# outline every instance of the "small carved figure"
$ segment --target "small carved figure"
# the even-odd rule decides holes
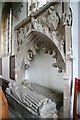
[[[48,13],[49,15],[47,19],[47,23],[50,29],[51,28],[52,30],[56,30],[60,21],[59,15],[58,14],[54,7],[55,6],[51,6],[48,10]]]
[[[19,45],[21,45],[23,43],[25,36],[24,35],[23,28],[19,28],[21,29],[19,30],[17,36],[18,34],[18,40],[17,40]]]

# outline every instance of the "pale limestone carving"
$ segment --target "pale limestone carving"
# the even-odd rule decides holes
[[[55,30],[56,30],[60,21],[58,20],[60,20],[59,17],[59,16],[54,7],[55,6],[51,6],[48,10],[49,17],[48,15],[47,20],[47,24],[50,29]]]
[[[60,50],[64,53],[64,36],[61,35],[57,32],[59,31],[53,31],[52,34],[52,38],[54,42]]]
[[[36,115],[36,117],[43,118],[50,118],[55,119],[55,117],[58,118],[58,111],[56,107],[57,106],[59,101],[61,100],[56,97],[61,95],[58,93],[53,92],[47,88],[35,83],[31,83],[27,80],[23,80],[20,84],[16,84],[18,83],[16,82],[11,81],[9,84],[9,88],[6,89],[6,92],[10,95],[11,95],[16,99],[18,100],[20,104],[24,104],[25,108],[31,113],[34,115]]]
[[[57,58],[57,54],[55,50],[53,50],[53,55],[52,56],[53,58]]]
[[[21,45],[23,43],[25,36],[24,35],[23,28],[20,28],[19,32],[18,30],[17,33],[18,38],[17,39],[18,45]]]
[[[59,43],[59,48],[64,54],[64,40],[62,38]]]
[[[53,30],[57,30],[60,20],[59,16],[54,7],[55,6],[51,6],[47,11],[46,9],[46,13],[39,17],[38,19],[34,20],[33,25],[34,23],[34,28],[37,29],[41,29],[40,30],[45,27],[52,30],[53,32]],[[40,28],[38,28],[38,27],[39,27]]]
[[[31,2],[33,3],[30,5],[30,9],[31,13],[34,13],[37,9],[38,5],[38,1],[36,0],[32,0]]]
[[[51,65],[54,67],[58,67],[59,68],[58,72],[60,73],[64,70],[65,70],[64,62],[61,57],[60,54],[56,53],[56,55],[52,58],[56,58],[56,62]]]
[[[28,67],[30,67],[32,59],[33,60],[35,54],[36,55],[36,49],[34,48],[34,44],[33,43],[31,43],[31,46],[30,46],[26,49],[26,53],[24,57],[25,60],[25,69],[27,69]],[[30,47],[31,47],[31,48]],[[28,48],[29,48],[29,49]],[[28,49],[28,50],[27,50]]]
[[[72,50],[71,50],[67,52],[67,56],[66,59],[70,61],[71,60],[73,59],[73,55]]]
[[[69,10],[69,15],[68,13],[64,13],[63,16],[63,26],[67,25],[70,26],[72,25],[72,12],[70,7]]]
[[[16,43],[17,47],[17,51],[20,51],[21,48],[24,43],[27,36],[31,29],[31,24],[30,23],[26,25],[27,26],[22,27],[17,30],[16,29],[17,38],[17,42]]]
[[[34,28],[35,29],[40,32],[44,33],[46,35],[51,39],[53,40],[51,41],[55,41],[54,42],[57,46],[59,49],[60,50],[64,53],[64,48],[63,50],[64,46],[64,41],[63,36],[59,33],[58,32],[58,31],[51,30],[49,29],[49,25],[45,24],[47,23],[47,20],[44,14],[42,17],[38,18],[33,20],[33,24]],[[50,25],[52,26],[51,23]],[[50,26],[50,28],[51,28],[51,27]]]
[[[18,35],[17,39],[18,43],[18,46],[21,46],[19,45],[20,43],[22,47],[19,47],[19,51],[23,51],[23,52],[19,53],[21,54],[17,56],[20,58],[17,58],[21,60],[19,61],[22,61],[23,57],[25,60],[25,67],[27,68],[31,65],[31,61],[32,61],[34,56],[37,52],[37,50],[38,52],[41,48],[45,54],[49,54],[50,55],[54,58],[56,59],[56,63],[52,65],[54,66],[52,67],[59,67],[59,72],[61,72],[65,65],[64,64],[65,62],[64,58],[65,60],[64,47],[64,34],[61,34],[58,29],[58,26],[60,22],[60,18],[58,13],[56,9],[56,7],[52,6],[51,6],[46,10],[44,10],[46,11],[35,18],[34,16],[31,16],[30,20],[28,21],[30,22],[26,22],[24,26],[18,29]],[[38,34],[40,34],[37,32],[41,32],[41,34],[43,34],[49,38],[55,45],[54,46],[50,45],[50,46],[53,46],[51,48],[46,46],[46,42],[48,42],[50,44],[49,41],[41,40],[44,38],[39,38]],[[27,45],[32,43],[29,41],[34,41],[34,45],[31,46],[33,47],[28,48]],[[37,38],[35,38],[35,36],[34,32],[32,34],[28,34],[32,29],[32,31],[36,31],[36,34]],[[27,54],[24,51],[26,51],[27,50],[31,50],[31,52]],[[61,54],[57,54],[57,49],[60,53]],[[22,63],[22,62],[19,63],[23,64]]]
[[[28,50],[28,57],[27,58],[30,62],[32,60],[34,55],[33,56],[33,51],[32,50]]]
[[[29,61],[26,57],[25,62],[25,68],[26,70],[29,66],[30,68],[31,62],[32,61]]]
[[[43,27],[41,23],[40,24],[38,19],[34,19],[34,21],[32,21],[33,23],[34,30],[35,28],[38,32],[39,31],[43,32]]]
[[[57,31],[53,31],[52,34],[52,38],[56,45],[57,44],[58,45],[60,40],[59,39],[58,32]]]
[[[23,32],[24,30],[24,36],[26,39],[27,34],[29,30],[29,29],[28,25],[27,28],[25,25]]]

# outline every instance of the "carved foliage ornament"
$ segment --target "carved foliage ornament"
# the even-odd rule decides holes
[[[59,36],[59,34],[57,37],[58,28],[59,22],[60,24],[60,19],[59,15],[54,6],[52,6],[50,7],[45,11],[46,12],[35,19],[33,16],[33,19],[22,28],[19,29],[17,35],[18,39],[17,37],[17,41],[19,46],[22,45],[24,40],[26,40],[27,36],[27,32],[28,34],[29,30],[31,30],[30,28],[34,29],[40,32],[43,31],[41,32],[46,34],[44,35],[47,35],[48,36],[48,35],[52,37],[50,39],[54,41],[54,39],[56,44],[57,44],[61,42],[62,48],[61,46],[57,46],[61,48],[59,49],[63,49],[64,42],[61,34],[60,40],[59,38],[58,40]],[[55,63],[56,65],[55,66],[53,65],[54,68],[56,66],[60,68],[60,71],[63,71],[61,70],[65,68],[63,67],[62,69],[62,66],[64,66],[64,63],[60,57],[59,58],[57,57],[61,55],[59,54],[56,53],[56,51],[55,53],[53,49],[48,49],[45,45],[43,46],[42,47],[43,51],[45,54],[49,53],[47,54],[52,55],[52,57],[56,59],[56,63]],[[30,64],[34,56],[33,51],[31,51],[32,49],[28,51],[28,55],[26,61],[26,66],[27,68]],[[36,45],[35,44],[36,48],[36,52],[37,51],[39,47],[39,50],[41,46],[40,45],[41,41],[39,39]],[[33,24],[33,28],[31,27]],[[47,34],[46,33],[47,31]]]
[[[67,25],[70,26],[72,25],[72,12],[70,7],[69,9],[69,14],[67,13],[63,13],[63,26]]]
[[[52,31],[57,30],[58,26],[60,22],[60,20],[59,15],[54,6],[52,6],[47,10],[46,10],[45,14],[42,15],[35,20],[33,22],[33,27],[36,29],[40,29],[38,28],[43,29],[41,28],[45,27],[52,30]]]
[[[36,30],[46,34],[46,35],[51,36],[52,32],[57,30],[58,26],[60,22],[60,18],[59,15],[54,6],[50,6],[45,12],[44,14],[43,14],[39,17],[35,19],[33,16],[33,18],[30,22],[23,27],[19,28],[17,31],[17,40],[18,50],[19,50],[21,45],[23,44],[25,39],[26,39],[28,33],[31,29],[30,30],[31,26],[31,23],[33,27],[32,30],[34,28]]]
[[[36,50],[36,51],[42,49],[42,52],[43,50],[44,54],[48,54],[52,56],[53,59],[54,57],[54,63],[51,65],[54,67],[58,67],[59,68],[58,72],[60,73],[65,69],[64,62],[62,59],[62,58],[58,52],[57,52],[55,48],[50,46],[51,47],[46,46],[46,43],[41,40],[39,40],[33,44],[36,44],[34,45]],[[48,43],[48,45],[49,45],[49,44]]]

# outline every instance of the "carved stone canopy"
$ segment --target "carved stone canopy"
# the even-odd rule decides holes
[[[65,59],[63,55],[64,54],[61,54],[59,50],[53,41],[50,39],[45,35],[40,32],[36,31],[31,31],[31,32],[27,37],[28,41],[27,39],[24,45],[23,44],[22,50],[18,52],[17,56],[18,60],[18,63],[20,63],[21,68],[24,60],[24,63],[27,69],[30,65],[31,63],[32,59],[33,61],[33,57],[35,57],[35,53],[36,55],[41,48],[45,54],[49,54],[50,55],[57,60],[55,61],[57,62],[53,63],[52,64],[53,67],[57,67],[59,68],[59,72],[62,72],[63,69],[65,69]]]
[[[27,19],[26,21],[23,21],[23,23],[21,23],[20,27],[16,27],[16,44],[17,52],[16,56],[19,66],[20,70],[22,67],[24,62],[26,66],[27,69],[30,66],[31,62],[33,59],[38,50],[42,49],[45,54],[49,54],[50,55],[57,60],[56,61],[56,62],[51,65],[54,67],[58,67],[60,72],[65,69],[65,52],[64,47],[65,41],[64,36],[64,29],[62,21],[62,12],[59,13],[59,10],[62,10],[61,8],[61,4],[59,2],[58,6],[57,6],[52,3],[50,3],[43,9],[42,9],[36,13],[35,13],[28,18]],[[59,9],[58,8],[59,6]]]

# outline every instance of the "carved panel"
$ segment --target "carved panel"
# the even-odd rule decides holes
[[[39,29],[40,26],[49,28],[51,30],[57,30],[58,26],[60,22],[60,20],[59,15],[54,6],[49,6],[51,7],[47,9],[44,14],[43,14],[33,21],[33,25],[35,29]]]
[[[21,47],[24,43],[29,32],[30,32],[31,28],[31,24],[29,22],[28,24],[22,27],[17,30],[16,29],[17,40],[16,41],[17,51],[19,51]]]

